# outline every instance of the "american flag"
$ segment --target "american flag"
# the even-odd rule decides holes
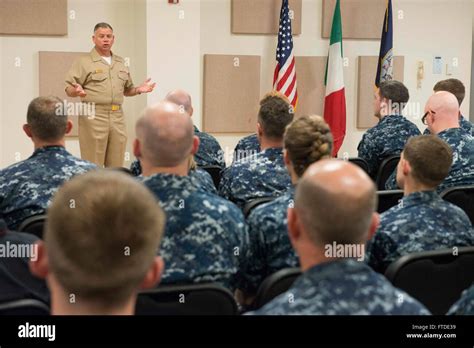
[[[298,98],[296,73],[295,60],[293,52],[293,48],[292,27],[289,12],[289,7],[288,0],[282,0],[282,4],[279,29],[278,43],[276,55],[277,65],[275,69],[273,85],[274,85],[274,89],[286,95],[290,101],[293,108],[296,108]]]

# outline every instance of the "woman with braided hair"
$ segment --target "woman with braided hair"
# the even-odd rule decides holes
[[[257,207],[250,215],[248,219],[251,253],[249,264],[245,266],[239,286],[243,304],[250,304],[261,282],[269,275],[283,268],[299,266],[298,259],[290,243],[287,230],[287,208],[293,206],[294,191],[299,179],[311,164],[321,159],[330,158],[333,146],[333,137],[329,127],[321,116],[303,116],[296,119],[287,126],[284,136],[284,161],[291,178],[293,186],[283,195],[271,202]]]

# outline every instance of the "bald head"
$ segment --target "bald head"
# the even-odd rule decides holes
[[[181,107],[181,111],[184,111],[183,110],[191,116],[193,115],[192,101],[191,97],[186,91],[178,89],[168,93],[166,97],[165,96],[165,101],[167,101],[175,104]]]
[[[366,242],[376,205],[376,197],[374,183],[363,170],[349,162],[333,159],[327,159],[312,164],[304,174],[297,187],[295,198],[295,210],[300,219],[302,225],[315,245],[319,247],[335,242],[339,244],[357,244]]]
[[[459,115],[460,109],[458,100],[452,93],[445,91],[440,91],[432,95],[428,100],[425,107],[425,112],[429,112],[427,119],[428,126],[431,132],[436,134],[446,129],[459,127]]]
[[[164,101],[145,109],[143,116],[139,119],[136,125],[136,134],[141,146],[141,157],[145,158],[150,164],[156,167],[174,167],[188,160],[193,147],[193,139],[194,135],[193,126],[190,116],[186,112],[182,112],[178,105],[170,102]]]

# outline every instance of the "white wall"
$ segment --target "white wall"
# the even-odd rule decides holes
[[[411,101],[420,103],[423,110],[426,101],[432,93],[432,88],[437,81],[448,78],[457,78],[464,82],[469,96],[470,86],[472,43],[472,14],[473,2],[469,0],[433,0],[429,2],[429,7],[424,0],[397,0],[396,14],[399,10],[403,11],[404,19],[398,21],[397,29],[395,31],[394,44],[396,48],[396,53],[405,56],[405,82],[411,92]],[[453,69],[452,75],[446,75],[444,70],[443,75],[433,75],[433,56],[442,56],[445,65],[457,59],[458,67]],[[425,78],[420,90],[416,90],[416,67],[419,60],[423,61],[425,65]],[[461,109],[464,114],[469,115],[470,99],[466,98]],[[417,123],[422,129],[421,121],[417,118]]]
[[[98,21],[107,21],[114,27],[116,36],[115,52],[124,57],[130,57],[132,77],[137,85],[148,75],[159,84],[153,94],[126,99],[124,109],[126,114],[129,139],[128,152],[134,137],[133,124],[146,104],[151,104],[163,98],[168,91],[177,88],[183,88],[189,91],[193,97],[195,112],[193,118],[196,125],[201,127],[203,54],[249,54],[262,56],[261,95],[271,89],[277,36],[231,35],[231,0],[182,0],[179,5],[170,5],[167,0],[69,0],[69,10],[75,10],[76,20],[69,19],[69,35],[65,37],[32,37],[0,36],[0,167],[14,163],[16,151],[24,158],[31,154],[32,146],[21,130],[29,101],[38,95],[38,51],[89,51],[92,45],[90,39],[92,28]],[[434,83],[449,76],[432,74],[432,56],[442,56],[445,63],[457,57],[459,65],[451,77],[460,78],[465,84],[470,96],[470,87],[473,20],[471,0],[396,0],[394,4],[394,38],[395,54],[405,56],[405,82],[411,93],[411,101],[419,104],[421,110],[430,94]],[[344,52],[349,61],[349,66],[345,68],[345,78],[348,118],[347,136],[341,151],[357,156],[356,147],[365,130],[356,129],[357,56],[362,55],[378,55],[379,42],[371,40],[344,40]],[[295,55],[327,55],[329,41],[321,39],[322,0],[303,0],[302,35],[295,37]],[[230,152],[243,134],[228,135],[215,134],[223,147]],[[416,90],[416,68],[418,59],[425,62],[425,77],[421,90]],[[74,154],[79,155],[77,140],[72,140],[66,145]],[[463,113],[468,114],[470,101],[467,97],[463,105]],[[22,67],[14,68],[15,57],[22,58]],[[415,121],[423,129],[418,114]]]
[[[153,36],[147,30],[147,5],[146,0],[135,0],[132,2],[133,6],[127,16],[131,17],[132,22],[129,25],[131,35],[126,33],[132,41],[132,52],[131,56],[135,60],[131,62],[131,71],[134,83],[137,86],[143,82],[146,78],[150,76],[147,71],[147,48],[148,50],[147,40],[149,36]],[[132,147],[135,131],[135,124],[148,102],[146,95],[142,95],[131,98],[126,98],[125,105],[129,108],[125,108],[126,124],[128,136],[127,148],[125,156],[124,166],[128,168],[134,159]]]
[[[192,0],[183,1],[178,5],[170,5],[166,0],[147,0],[147,30],[148,34],[147,43],[148,54],[147,59],[148,75],[154,78],[158,83],[156,92],[148,95],[148,104],[152,104],[164,98],[169,91],[180,88],[189,92],[193,98],[193,104],[195,111],[193,121],[199,128],[201,124],[200,112],[201,108],[200,93],[201,88],[200,69],[200,1]]]
[[[433,56],[442,55],[446,63],[458,57],[459,67],[453,71],[453,76],[461,79],[469,90],[470,86],[471,56],[472,0],[396,0],[394,4],[394,46],[395,54],[405,56],[405,82],[411,93],[411,102],[419,103],[422,110],[434,84],[439,80],[449,77],[444,75],[432,75],[432,64]],[[230,33],[231,17],[231,0],[201,0],[201,72],[202,70],[202,56],[209,53],[220,54],[254,54],[262,56],[262,95],[272,87],[275,51],[277,40],[276,36],[242,35],[234,35]],[[380,45],[379,41],[369,40],[344,40],[344,54],[349,60],[349,66],[344,69],[347,105],[347,135],[341,152],[348,152],[350,156],[357,156],[357,145],[365,131],[356,128],[357,96],[357,56],[370,55],[378,56]],[[329,41],[321,38],[322,0],[303,0],[302,34],[294,38],[295,56],[312,56],[327,55]],[[416,90],[416,66],[418,60],[423,60],[425,65],[425,79],[421,90]],[[232,148],[241,136],[217,135],[222,144]],[[412,119],[422,130],[421,114]],[[469,99],[463,103],[463,109],[466,114],[469,109]],[[402,11],[403,19],[398,19],[399,11]]]

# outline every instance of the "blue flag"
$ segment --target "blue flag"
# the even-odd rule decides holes
[[[382,32],[381,40],[381,44],[378,65],[376,79],[375,84],[378,88],[381,82],[393,79],[393,32],[392,9],[392,0],[388,0],[387,5]]]

